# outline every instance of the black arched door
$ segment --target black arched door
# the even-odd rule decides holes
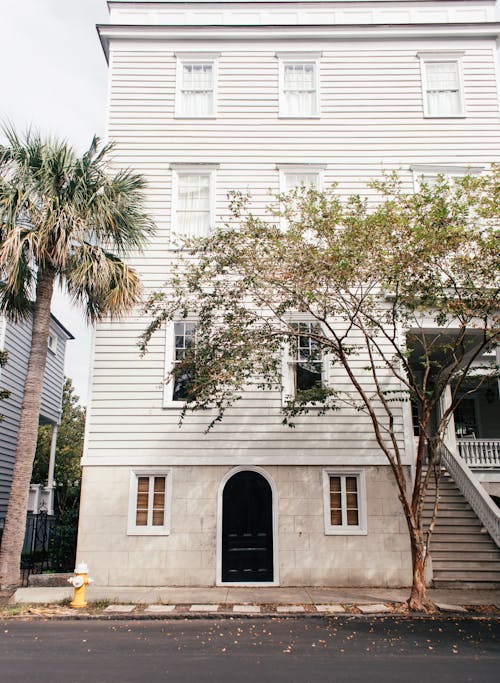
[[[253,471],[241,471],[232,476],[225,485],[223,493],[222,550],[222,582],[264,582],[273,581],[272,491],[270,485],[262,475]]]

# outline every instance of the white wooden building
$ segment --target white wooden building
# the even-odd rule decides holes
[[[345,193],[370,193],[366,183],[386,170],[398,169],[410,189],[416,176],[479,170],[500,159],[500,132],[497,42],[500,32],[498,12],[494,0],[364,0],[276,2],[110,2],[110,23],[97,27],[109,65],[108,134],[116,143],[116,164],[137,168],[149,180],[148,199],[158,230],[146,253],[132,259],[148,289],[160,289],[178,256],[178,236],[202,234],[227,214],[227,192],[233,189],[251,192],[253,209],[264,213],[271,195],[303,181],[326,187],[334,180]],[[148,355],[141,359],[136,341],[147,323],[139,312],[120,321],[100,323],[95,332],[92,385],[83,468],[83,486],[78,553],[100,585],[203,585],[256,583],[278,585],[396,586],[410,583],[410,558],[407,531],[388,466],[373,437],[367,418],[347,408],[323,417],[312,414],[301,416],[294,431],[281,424],[281,395],[253,389],[206,435],[207,414],[189,414],[179,429],[182,389],[163,380],[193,333],[190,323],[171,325],[154,336]],[[408,467],[412,461],[412,429],[410,413],[401,405],[398,428]],[[343,377],[325,377],[338,386]],[[290,364],[292,386],[297,364]]]

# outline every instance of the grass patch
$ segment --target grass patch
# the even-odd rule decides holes
[[[0,617],[9,617],[16,616],[22,613],[27,609],[27,605],[14,605],[10,606],[0,606]]]
[[[110,604],[112,604],[110,600],[98,600],[96,601],[88,602],[88,608],[93,609],[103,609],[107,608]]]

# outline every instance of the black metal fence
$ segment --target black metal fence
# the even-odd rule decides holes
[[[59,519],[43,511],[38,514],[28,513],[20,567],[23,587],[28,585],[28,579],[31,574],[36,574],[48,571],[63,572],[73,571],[75,565],[76,545],[76,517],[68,516]],[[0,546],[1,542],[4,524],[4,520],[0,518]]]

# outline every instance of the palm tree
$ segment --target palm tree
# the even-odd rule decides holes
[[[0,586],[5,589],[18,585],[20,561],[24,535],[29,486],[36,446],[43,377],[46,363],[51,301],[54,287],[58,282],[82,308],[89,321],[94,322],[108,315],[121,315],[140,300],[140,284],[137,274],[120,258],[130,250],[141,249],[154,227],[144,210],[144,179],[127,169],[112,174],[107,170],[111,145],[102,146],[96,137],[81,158],[66,142],[42,138],[39,133],[31,130],[21,137],[10,127],[5,127],[7,145],[0,145],[0,311],[15,320],[32,316],[32,340],[20,420],[15,464],[7,514],[0,552]]]

